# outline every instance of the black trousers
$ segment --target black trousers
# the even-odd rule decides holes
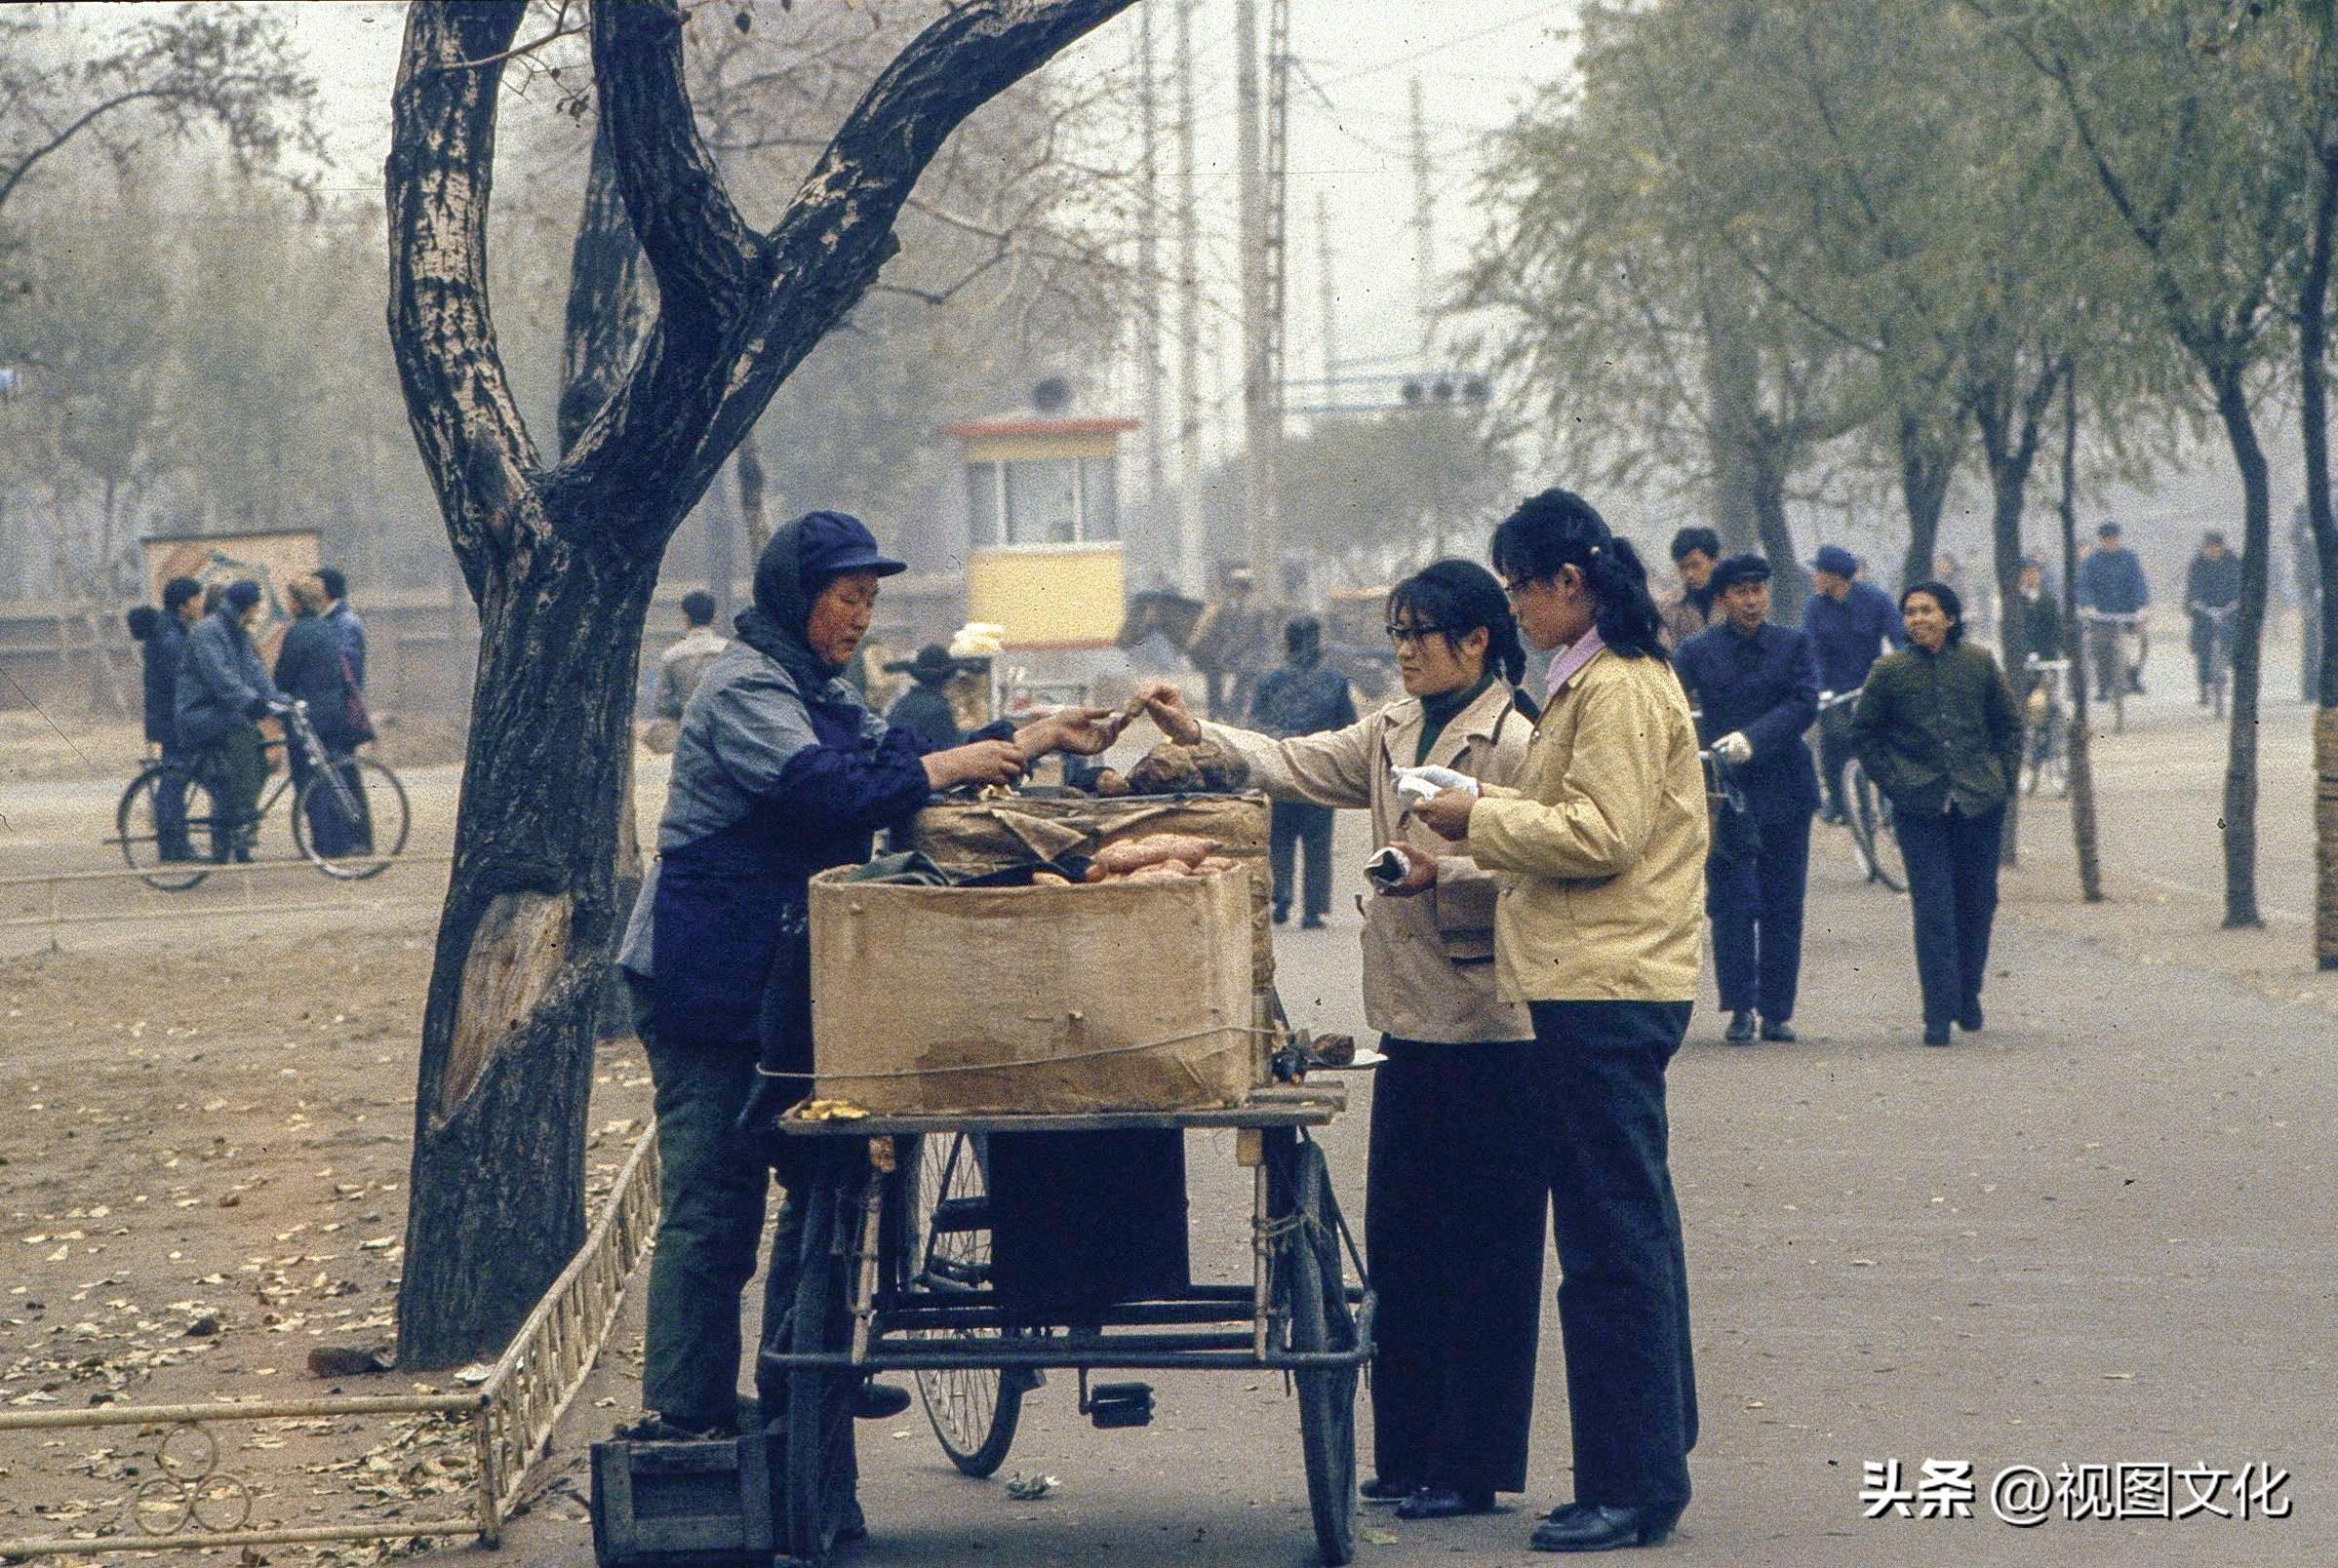
[[[1679,1209],[1669,1172],[1664,1073],[1688,1025],[1690,1002],[1539,1001],[1531,1005],[1547,1112],[1547,1161],[1562,1279],[1558,1292],[1572,1434],[1575,1502],[1668,1510],[1685,1506],[1691,1492],[1685,1457],[1697,1438],[1697,1423],[1686,1275]]]
[[[1975,815],[1895,811],[1893,827],[1907,869],[1913,914],[1916,960],[1926,1027],[1943,1026],[1978,1005],[1984,981],[1997,897],[2003,806]]]
[[[1287,913],[1293,900],[1294,850],[1303,841],[1305,883],[1302,910],[1306,919],[1322,920],[1329,911],[1331,895],[1334,808],[1298,803],[1275,802],[1270,810],[1270,863],[1273,884],[1273,904],[1278,915]]]
[[[1376,1472],[1384,1480],[1471,1491],[1523,1491],[1526,1483],[1539,1323],[1547,1185],[1540,1175],[1546,1132],[1534,1040],[1442,1044],[1389,1038],[1373,1085],[1367,1197],[1367,1259],[1378,1302],[1371,1382]]]
[[[1847,805],[1843,793],[1843,769],[1854,752],[1851,737],[1854,704],[1845,703],[1824,710],[1817,720],[1819,769],[1826,806],[1831,816],[1839,820],[1848,817]]]
[[[1730,1012],[1758,1009],[1763,1019],[1780,1023],[1792,1017],[1798,990],[1812,816],[1805,807],[1757,813],[1761,845],[1754,852],[1733,858],[1715,855],[1706,863],[1707,910],[1712,925],[1714,959],[1722,1008]]]

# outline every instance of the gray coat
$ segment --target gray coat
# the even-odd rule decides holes
[[[189,632],[176,686],[176,737],[178,745],[190,749],[208,746],[241,723],[251,722],[266,702],[282,700],[247,632],[233,617],[232,608],[224,606],[199,620]]]

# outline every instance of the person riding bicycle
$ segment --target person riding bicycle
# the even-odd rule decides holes
[[[2206,530],[2186,573],[2185,606],[2191,621],[2190,647],[2195,657],[2200,706],[2208,707],[2220,658],[2229,658],[2233,633],[2233,620],[2240,596],[2242,562],[2229,549],[2222,531]]]
[[[252,854],[241,830],[258,819],[258,802],[268,770],[258,722],[289,701],[272,682],[251,639],[249,628],[259,618],[263,593],[258,581],[240,578],[224,588],[217,609],[201,618],[190,631],[174,696],[177,744],[198,755],[198,768],[212,783],[217,812],[213,860],[249,862]]]
[[[1803,608],[1802,625],[1816,657],[1820,691],[1841,695],[1856,692],[1877,659],[1889,648],[1905,647],[1908,640],[1898,612],[1885,592],[1859,578],[1860,561],[1848,549],[1832,544],[1821,547],[1811,562],[1813,593]],[[1850,758],[1850,705],[1843,701],[1822,709],[1819,715],[1820,777],[1824,792],[1823,820],[1839,824],[1848,819],[1842,785],[1843,766]]]
[[[2140,639],[2142,614],[2150,603],[2149,583],[2139,558],[2122,544],[2122,527],[2115,520],[2106,520],[2097,527],[2097,546],[2079,564],[2075,593],[2080,606],[2096,613],[2089,632],[2088,654],[2094,673],[2097,698],[2110,700],[2116,677],[2123,677],[2125,691],[2143,693],[2140,652],[2130,665],[2123,651],[2129,628]]]

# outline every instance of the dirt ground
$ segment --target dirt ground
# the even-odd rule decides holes
[[[2311,887],[2303,709],[2268,709],[2261,932],[2220,931],[2215,812],[2222,731],[2175,698],[2172,668],[2125,734],[2102,741],[2109,903],[2076,903],[2061,806],[2037,808],[2001,922],[1989,1034],[1946,1054],[1914,1048],[1904,907],[1849,881],[1837,833],[1820,830],[1799,1046],[1732,1052],[1716,1044],[1706,1009],[1674,1072],[1676,1161],[1689,1238],[1706,1435],[1694,1462],[1699,1498],[1674,1550],[1694,1561],[2328,1561],[2338,1557],[2328,1406],[2338,1227],[2329,1203],[2338,1071],[2328,1050],[2338,981],[2306,964]],[[385,879],[386,903],[247,918],[122,889],[122,906],[190,912],[151,923],[62,926],[63,953],[0,943],[0,1101],[18,1112],[0,1160],[0,1409],[269,1398],[447,1387],[445,1377],[312,1378],[311,1350],[390,1344],[420,1008],[439,874],[414,866]],[[856,1562],[1305,1562],[1294,1419],[1272,1380],[1164,1378],[1162,1420],[1142,1432],[1095,1433],[1073,1411],[1068,1377],[1035,1396],[1008,1467],[1060,1475],[1057,1494],[1027,1506],[949,1474],[916,1414],[862,1431],[865,1496],[878,1532]],[[2159,1460],[2287,1467],[2296,1517],[2249,1524],[2008,1527],[1861,1519],[1860,1465],[1893,1455],[2041,1464]],[[434,1422],[228,1424],[220,1465],[251,1487],[255,1519],[457,1511],[469,1460]],[[0,1537],[135,1525],[160,1434],[117,1430],[0,1435]],[[502,1563],[587,1563],[583,1447],[634,1408],[639,1367],[639,1274],[616,1331],[511,1528]],[[1528,1509],[1565,1496],[1565,1409],[1555,1315],[1546,1312],[1532,1494],[1507,1513],[1438,1529],[1365,1518],[1365,1562],[1520,1561]],[[0,876],[102,866],[101,827],[124,771],[104,766],[0,780]],[[1356,1028],[1354,916],[1342,900],[1330,931],[1282,938],[1293,1008],[1323,1027]],[[604,1050],[591,1114],[594,1185],[606,1185],[641,1128],[650,1085],[637,1046]],[[1239,1251],[1240,1174],[1207,1140],[1194,1156],[1198,1256]],[[1359,1209],[1367,1083],[1326,1140],[1338,1191]],[[453,806],[453,769],[415,770],[418,843],[444,849]],[[373,1548],[269,1548],[267,1561],[377,1561]],[[660,769],[645,765],[642,812],[654,815]]]

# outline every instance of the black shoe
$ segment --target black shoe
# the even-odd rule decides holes
[[[1272,919],[1274,925],[1284,925],[1288,923],[1289,912],[1288,906],[1279,906],[1273,908]]]
[[[1783,1020],[1772,1020],[1764,1018],[1761,1024],[1760,1039],[1768,1041],[1792,1043],[1798,1039],[1795,1031]]]
[[[1927,1046],[1947,1046],[1951,1043],[1949,1026],[1946,1022],[1925,1024],[1923,1035],[1923,1043]]]
[[[869,1534],[864,1512],[855,1498],[846,1504],[836,1531],[835,1540],[838,1545],[846,1545],[865,1540]]]
[[[1554,1510],[1532,1533],[1529,1544],[1533,1550],[1561,1552],[1591,1551],[1658,1545],[1668,1537],[1679,1516],[1679,1509],[1642,1509],[1598,1505],[1572,1504]]]
[[[1396,1506],[1396,1518],[1415,1521],[1446,1518],[1494,1511],[1494,1499],[1491,1490],[1462,1490],[1433,1485],[1420,1487]]]
[[[1402,1503],[1419,1488],[1408,1482],[1375,1477],[1365,1480],[1359,1487],[1360,1497],[1368,1504],[1389,1504]]]
[[[1301,930],[1318,930],[1326,928],[1327,922],[1324,917],[1316,915],[1310,915],[1303,918],[1301,924]]]
[[[851,1413],[857,1420],[883,1420],[900,1415],[910,1407],[911,1395],[907,1390],[897,1386],[866,1380],[855,1387],[851,1396]]]
[[[1968,1033],[1980,1033],[1984,1026],[1984,1015],[1980,1004],[1977,1000],[1966,1004],[1956,1020],[1958,1026]]]
[[[1741,1009],[1733,1012],[1724,1036],[1724,1042],[1735,1045],[1752,1044],[1756,1035],[1755,1017],[1751,1009]]]
[[[1848,821],[1848,814],[1843,807],[1830,805],[1821,810],[1820,822],[1830,825],[1846,825]]]

